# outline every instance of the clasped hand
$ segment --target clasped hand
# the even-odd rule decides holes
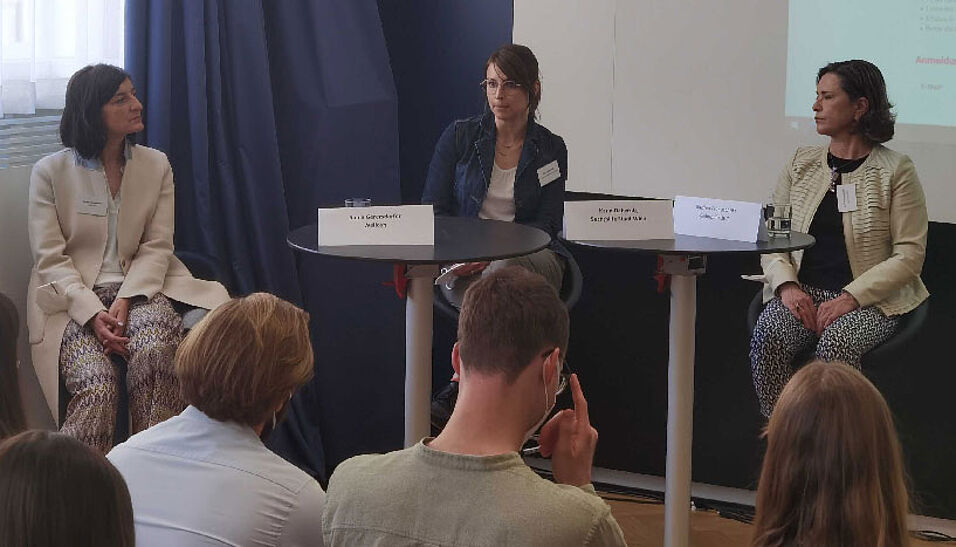
[[[858,304],[854,297],[848,293],[844,292],[837,297],[815,306],[811,297],[795,283],[789,282],[781,286],[778,292],[784,305],[801,323],[804,327],[820,336],[825,329],[837,319],[845,314],[858,308]]]
[[[129,352],[126,346],[129,341],[128,337],[124,336],[128,316],[129,302],[127,298],[116,298],[110,307],[108,311],[100,311],[90,320],[89,324],[101,345],[106,356],[115,353],[125,357],[129,357]]]

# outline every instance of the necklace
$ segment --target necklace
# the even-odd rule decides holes
[[[836,186],[841,180],[841,170],[850,165],[856,162],[859,162],[867,157],[854,159],[844,160],[835,156],[831,153],[828,153],[828,164],[831,170],[829,192],[836,192]],[[838,165],[836,160],[842,160],[842,163]]]

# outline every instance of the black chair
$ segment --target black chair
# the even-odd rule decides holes
[[[567,310],[571,310],[580,298],[583,286],[583,275],[578,264],[572,255],[566,259],[567,263],[559,295]],[[436,435],[442,430],[449,416],[457,398],[457,382],[453,382],[440,391],[432,402],[431,418],[432,426],[432,433]],[[434,307],[447,318],[457,323],[461,311],[450,303],[440,287],[436,285],[434,289]]]
[[[566,259],[567,266],[565,270],[559,295],[566,308],[570,311],[579,300],[582,292],[583,284],[583,275],[578,264],[572,255]],[[459,309],[450,303],[439,286],[434,285],[434,307],[444,316],[456,322],[459,317]]]
[[[127,389],[127,362],[121,355],[111,354],[111,359],[117,371],[117,384],[123,388],[118,390],[118,399],[113,441],[114,446],[125,441],[129,436],[129,397]],[[202,254],[184,250],[176,251],[176,255],[196,278],[216,281],[220,279],[218,267],[214,261]],[[66,410],[71,398],[61,375],[58,390],[59,408],[58,425],[62,425],[66,415]],[[190,309],[188,305],[173,301],[173,308],[181,315]]]
[[[888,339],[865,353],[863,357],[864,366],[870,363],[880,362],[906,348],[909,343],[919,333],[926,321],[928,315],[929,301],[927,298],[918,306],[909,312],[901,316],[896,333]],[[748,310],[748,332],[752,336],[757,320],[764,307],[762,290],[759,290],[751,301]]]

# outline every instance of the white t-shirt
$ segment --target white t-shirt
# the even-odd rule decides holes
[[[500,168],[494,163],[490,179],[490,184],[478,215],[482,219],[500,220],[511,222],[515,220],[514,187],[517,166],[506,170]]]

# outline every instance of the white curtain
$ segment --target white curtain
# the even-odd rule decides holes
[[[37,109],[62,109],[67,81],[74,72],[87,64],[107,63],[122,67],[124,47],[124,0],[0,0],[0,117],[9,114],[35,114]]]

